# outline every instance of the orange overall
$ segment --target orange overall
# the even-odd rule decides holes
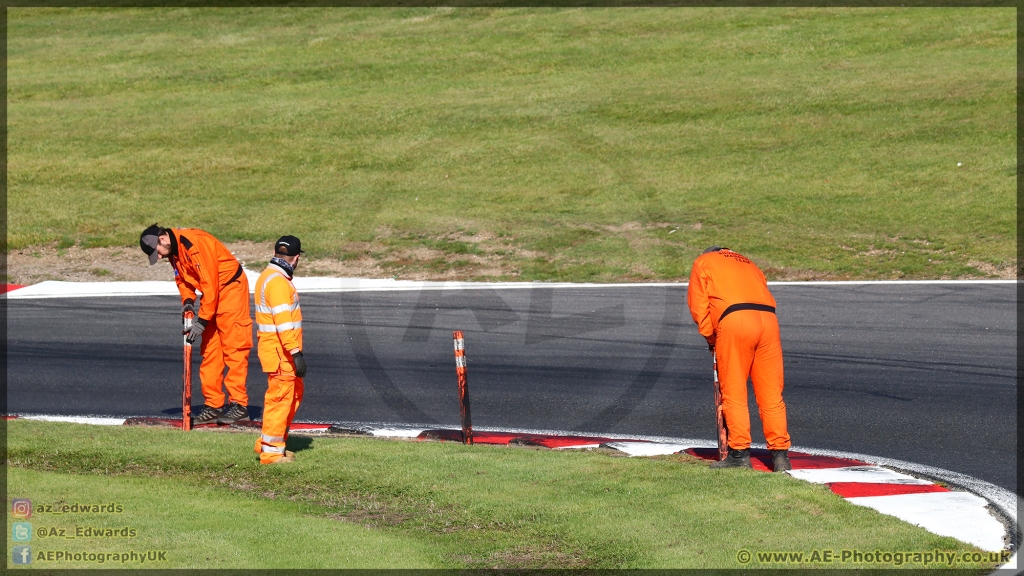
[[[694,263],[688,286],[688,303],[691,314],[701,333],[713,347],[716,355],[729,448],[739,450],[749,448],[751,442],[746,379],[751,378],[768,448],[772,450],[788,450],[790,446],[785,405],[782,396],[784,382],[782,349],[778,322],[774,313],[775,301],[768,289],[764,275],[751,261],[737,253],[725,249],[700,255]]]
[[[304,388],[302,378],[296,376],[292,355],[302,351],[302,320],[298,295],[287,272],[271,263],[257,279],[255,297],[258,344],[258,354],[263,371],[268,373],[268,388],[265,398],[261,436],[256,442],[255,451],[260,454],[260,463],[267,464],[275,462],[284,456],[289,427],[302,400]]]
[[[225,404],[225,396],[222,386],[226,388],[231,402],[247,407],[248,401],[246,386],[249,353],[252,346],[252,322],[250,314],[248,281],[240,263],[223,244],[202,229],[170,229],[171,241],[178,249],[169,259],[175,271],[175,280],[183,301],[196,298],[196,291],[203,293],[197,317],[207,322],[202,338],[200,376],[205,405],[219,409]]]

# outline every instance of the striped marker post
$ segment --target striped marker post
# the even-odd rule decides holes
[[[181,429],[184,431],[192,431],[192,425],[191,402],[192,376],[191,370],[192,358],[192,343],[189,342],[187,333],[190,329],[193,321],[193,313],[187,313],[183,318],[183,382],[182,405],[182,418]]]
[[[454,343],[454,352],[456,367],[462,427],[462,435],[463,443],[467,445],[473,445],[473,434],[471,420],[466,367],[466,362],[464,348],[464,340],[462,331],[453,331]]]
[[[712,350],[713,360],[714,388],[714,397],[716,409],[717,429],[717,437],[719,461],[725,460],[728,455],[727,427],[724,415],[724,409],[720,383],[718,375],[717,360],[717,354]]]

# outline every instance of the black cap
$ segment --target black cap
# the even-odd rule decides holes
[[[715,252],[723,250],[728,250],[728,248],[726,248],[718,246],[711,246],[704,250],[702,254],[706,254],[711,252]]]
[[[151,265],[155,264],[159,259],[159,254],[155,251],[158,244],[158,237],[166,230],[154,224],[144,230],[140,236],[140,246],[144,253],[149,256],[149,261]]]
[[[288,235],[280,237],[275,244],[275,254],[281,255],[294,256],[303,253],[301,249],[301,242],[297,237]]]

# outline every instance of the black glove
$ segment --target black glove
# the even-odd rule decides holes
[[[709,351],[714,354],[717,337],[716,335],[712,335],[712,336],[706,338],[708,345]]]
[[[186,314],[191,312],[194,316],[196,314],[195,303],[194,299],[188,299],[183,302],[182,311],[182,317],[184,318]]]
[[[203,332],[207,324],[207,321],[199,318],[196,318],[192,325],[191,329],[186,337],[186,341],[191,344],[195,342]]]
[[[292,355],[295,368],[295,373],[297,377],[301,378],[305,376],[307,369],[307,365],[304,359],[302,352],[297,352]]]

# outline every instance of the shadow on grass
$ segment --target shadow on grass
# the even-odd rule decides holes
[[[310,449],[313,443],[313,438],[302,436],[289,436],[286,441],[286,449],[297,453],[304,450]]]

